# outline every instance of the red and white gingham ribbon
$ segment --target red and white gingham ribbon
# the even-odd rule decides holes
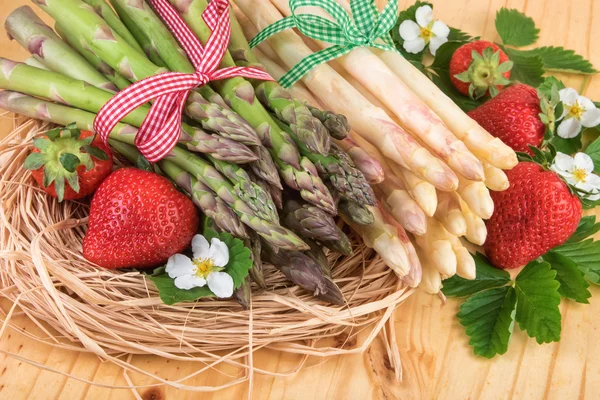
[[[274,80],[269,74],[257,68],[245,67],[231,67],[217,70],[228,46],[230,37],[229,5],[227,0],[212,0],[204,12],[202,16],[212,33],[205,47],[201,43],[167,0],[150,0],[151,4],[182,46],[197,71],[192,74],[173,72],[162,73],[142,80],[117,93],[112,99],[103,106],[94,121],[94,130],[106,144],[110,133],[119,121],[136,108],[152,100],[154,102],[135,138],[135,144],[143,155],[151,162],[158,161],[167,155],[177,143],[181,130],[181,116],[190,91],[209,82],[238,76],[264,80]]]

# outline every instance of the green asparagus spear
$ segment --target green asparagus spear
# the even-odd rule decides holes
[[[23,6],[13,11],[6,19],[5,26],[9,36],[17,40],[19,44],[29,51],[36,59],[49,69],[64,74],[67,69],[70,75],[79,80],[84,81],[94,86],[114,92],[118,90],[116,86],[91,65],[80,55],[59,38],[55,32],[40,19],[29,6]]]
[[[251,299],[251,287],[250,278],[247,276],[242,284],[239,288],[235,289],[233,295],[233,299],[237,301],[241,305],[244,310],[248,310],[250,305]]]
[[[254,282],[262,288],[266,288],[263,266],[261,258],[261,241],[259,237],[253,233],[250,233],[250,239],[244,240],[245,244],[251,251],[251,256],[253,263],[252,267],[249,272],[250,276]]]
[[[59,24],[55,24],[55,31],[61,36],[64,41],[82,56],[94,67],[108,79],[115,84],[117,88],[121,90],[127,87],[132,83],[122,76],[111,67],[95,55],[85,48],[82,42],[77,38],[72,36],[68,30],[64,28]]]
[[[327,257],[324,252],[322,247],[317,243],[311,240],[304,239],[306,243],[310,246],[310,250],[306,251],[305,254],[315,261],[321,268],[322,272],[329,277],[332,277],[332,269]]]
[[[359,225],[371,225],[374,221],[374,217],[371,211],[366,207],[360,204],[351,201],[341,200],[338,205],[339,212],[345,216],[350,220]]]
[[[321,121],[327,129],[331,136],[332,137],[339,140],[346,138],[351,128],[350,127],[348,119],[343,115],[334,113],[330,111],[325,111],[309,105],[307,107],[313,115]]]

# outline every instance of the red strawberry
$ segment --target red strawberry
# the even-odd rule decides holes
[[[50,195],[59,199],[58,201],[78,199],[82,198],[93,193],[105,178],[111,173],[113,164],[111,151],[99,138],[93,139],[93,134],[88,131],[81,131],[72,126],[51,130],[43,137],[34,139],[33,143],[35,148],[25,162],[24,168],[32,170],[32,175],[39,185]]]
[[[92,201],[89,219],[89,228],[83,243],[83,254],[86,259],[103,267],[111,269],[130,267],[141,268],[151,267],[166,262],[169,257],[187,248],[198,229],[199,219],[195,206],[190,199],[181,193],[165,178],[154,173],[132,168],[124,168],[116,171],[105,180],[97,191]]]
[[[545,127],[539,116],[542,111],[540,107],[540,101],[535,88],[522,84],[507,88],[495,97],[467,114],[476,121],[491,134],[499,139],[516,151],[529,152],[529,144],[538,147],[544,139]]]
[[[505,269],[515,268],[524,265],[564,242],[575,232],[582,215],[582,205],[577,196],[571,193],[566,184],[553,172],[544,170],[540,165],[523,161],[507,173],[510,183],[509,189],[502,192],[490,192],[495,206],[494,214],[487,222],[488,236],[484,246],[487,255],[495,266]]]
[[[496,45],[490,42],[482,40],[478,40],[463,45],[456,50],[452,55],[449,67],[450,77],[453,84],[463,95],[473,98],[479,98],[489,93],[494,96],[509,82],[510,76],[510,70],[513,66],[513,62],[509,60],[508,56]]]

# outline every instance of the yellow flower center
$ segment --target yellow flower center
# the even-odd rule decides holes
[[[575,102],[574,106],[568,107],[567,105],[568,111],[567,116],[570,118],[575,118],[579,120],[583,115],[585,111],[585,109],[578,103],[580,102]]]
[[[420,30],[420,36],[424,39],[426,43],[428,43],[434,35],[432,31],[431,30],[431,24],[426,27],[421,27]]]
[[[195,274],[198,277],[206,279],[211,272],[213,272],[214,262],[212,259],[193,259],[192,263],[196,266],[197,270]]]
[[[585,183],[587,178],[587,173],[585,170],[585,169],[580,168],[576,168],[572,173],[574,177],[578,182]]]

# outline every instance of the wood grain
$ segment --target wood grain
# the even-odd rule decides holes
[[[269,351],[259,351],[255,356],[255,364],[261,368],[280,373],[282,377],[255,376],[252,394],[257,399],[482,399],[546,399],[599,398],[600,383],[600,290],[594,286],[591,305],[581,305],[564,301],[561,306],[563,318],[563,340],[559,343],[539,346],[517,327],[507,354],[490,361],[473,356],[466,337],[455,317],[459,303],[451,299],[444,307],[437,298],[418,292],[398,309],[394,318],[397,337],[402,357],[404,382],[396,384],[381,342],[377,342],[366,354],[325,360],[309,359],[306,368],[295,376],[285,377],[297,368],[301,360],[297,356]],[[596,67],[600,67],[600,53],[594,50],[594,38],[600,37],[600,0],[431,0],[435,5],[436,16],[450,25],[491,40],[497,39],[493,22],[496,10],[503,6],[520,9],[534,18],[541,31],[540,45],[561,45],[575,50],[590,59]],[[19,360],[0,355],[0,399],[62,399],[74,400],[85,399],[238,399],[248,396],[249,385],[241,385],[216,393],[183,392],[164,387],[141,389],[135,394],[128,390],[97,387],[34,367]],[[6,330],[0,348],[86,380],[113,387],[127,385],[127,380],[120,369],[88,354],[54,349],[36,342],[13,330]],[[168,362],[155,357],[135,357],[136,365],[174,380],[194,372],[199,366],[189,363]],[[243,372],[229,367],[221,367],[191,379],[186,383],[200,386],[224,383]],[[567,84],[579,90],[585,90],[589,97],[600,100],[600,80],[561,76]],[[1,56],[22,60],[28,55],[17,44],[0,35]],[[0,0],[0,15],[6,16],[13,8],[29,3],[25,0]],[[38,328],[21,314],[14,319],[25,332],[40,332]],[[5,135],[13,125],[9,118],[0,118],[0,136]],[[137,385],[150,385],[151,381],[137,374],[130,374],[129,378]],[[406,8],[413,0],[400,0],[400,8]],[[0,303],[6,313],[10,305],[5,301]]]

